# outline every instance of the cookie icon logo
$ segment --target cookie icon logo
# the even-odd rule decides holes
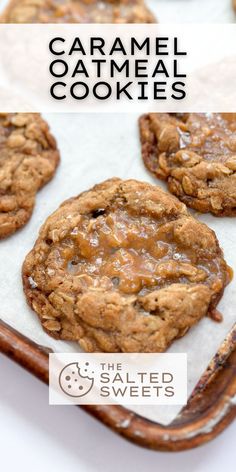
[[[83,366],[78,363],[74,362],[67,365],[61,370],[59,377],[59,384],[63,392],[71,397],[80,397],[84,396],[88,394],[92,388],[94,383],[94,379],[91,374],[94,374],[89,365],[89,362],[85,362]]]

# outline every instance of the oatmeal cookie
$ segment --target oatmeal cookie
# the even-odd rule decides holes
[[[31,215],[33,210],[35,199],[35,195],[40,188],[51,179],[54,174],[59,161],[59,153],[57,149],[55,140],[49,131],[49,127],[39,114],[25,113],[14,113],[8,114],[0,113],[0,239],[5,237],[13,233],[27,222]]]
[[[180,114],[158,113],[144,115],[140,119],[140,131],[142,147],[142,157],[147,168],[157,177],[167,181],[169,190],[188,206],[203,213],[210,212],[218,216],[236,216],[236,113],[184,113]]]
[[[85,351],[122,352],[160,352],[166,350],[173,340],[184,335],[192,325],[214,310],[223,292],[228,279],[227,267],[214,232],[188,214],[186,207],[178,199],[155,186],[133,180],[124,181],[116,177],[100,184],[76,197],[66,201],[48,218],[42,227],[33,249],[27,256],[23,265],[23,286],[28,303],[38,315],[45,331],[56,338],[77,341]]]
[[[144,0],[64,0],[62,3],[61,0],[11,0],[1,17],[1,23],[155,23],[156,21],[154,17],[145,5]]]

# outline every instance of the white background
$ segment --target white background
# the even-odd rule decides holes
[[[76,113],[129,112],[224,112],[236,112],[236,92],[235,88],[236,68],[236,25],[232,23],[216,23],[169,24],[161,23],[157,25],[138,24],[132,25],[132,31],[129,24],[120,24],[94,25],[91,32],[91,25],[68,25],[64,24],[50,25],[0,25],[0,108],[2,112],[21,112],[36,111],[46,113],[72,112]],[[155,55],[156,37],[169,38],[166,42],[168,53],[164,60],[170,78],[162,74],[151,78],[157,66],[159,57]],[[101,77],[97,78],[97,72],[92,61],[101,60],[100,51],[89,56],[88,38],[92,36],[104,38],[105,63],[101,70]],[[178,73],[186,73],[185,86],[186,98],[177,101],[171,97],[180,97],[179,92],[174,93],[172,86],[179,81],[174,77],[174,60],[177,61]],[[150,56],[142,51],[135,51],[135,57],[131,55],[131,35],[140,43],[148,37],[150,44]],[[129,62],[129,76],[118,73],[111,77],[111,60],[115,60],[119,66],[124,65],[124,60]],[[145,70],[147,77],[144,81],[135,76],[135,60],[146,59]],[[69,49],[78,35],[88,56],[82,57],[80,53],[70,54]],[[62,56],[58,57],[49,53],[48,46],[52,38],[64,37],[63,47],[56,42],[52,49],[66,51]],[[108,55],[117,37],[121,37],[127,55],[120,54]],[[89,75],[88,79],[80,75],[72,76],[77,66],[78,60],[82,60]],[[66,74],[62,77],[56,78],[49,73],[49,65],[58,60],[67,62],[68,71],[57,63],[52,73]],[[74,91],[77,96],[82,97],[85,93],[84,87],[75,85],[81,81],[86,84],[88,96],[80,101],[72,98],[72,87],[76,86]],[[155,100],[154,83],[161,85],[160,81],[165,81],[164,92],[159,89],[158,96],[166,99]],[[145,90],[147,100],[138,100],[141,90],[138,84],[146,81],[148,85]],[[174,37],[178,38],[178,50],[187,52],[186,56],[175,56],[174,51]],[[110,90],[110,97],[104,100],[98,100],[94,95],[96,89],[99,97],[107,97],[109,90],[101,85],[104,80],[108,83]],[[118,88],[128,86],[127,91],[133,99],[128,99],[123,93],[119,96]],[[50,86],[56,86],[55,91],[56,96],[66,98],[62,100],[55,100],[50,94]],[[61,80],[66,86],[57,85]]]
[[[0,467],[2,471],[12,472],[16,470],[27,472],[122,472],[164,472],[212,472],[233,471],[235,462],[235,446],[236,422],[232,425],[213,441],[197,449],[179,453],[161,453],[140,448],[119,437],[80,409],[74,406],[48,406],[48,390],[46,386],[9,360],[0,355]]]
[[[7,359],[0,355],[0,466],[2,471],[12,472],[19,469],[29,472],[47,471],[67,472],[111,472],[125,471],[134,472],[148,471],[189,472],[221,472],[223,468],[229,472],[234,470],[235,456],[235,446],[236,422],[212,442],[198,449],[176,454],[153,452],[139,448],[118,437],[77,407],[58,406],[48,407],[48,389],[37,380]],[[233,14],[230,8],[230,0],[148,0],[151,7],[157,4],[156,13],[161,22],[201,21],[228,22],[233,20]],[[0,6],[7,1],[0,0]]]

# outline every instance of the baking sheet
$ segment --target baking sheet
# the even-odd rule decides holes
[[[137,122],[138,116],[133,114],[50,114],[45,116],[57,140],[61,153],[62,160],[54,179],[38,193],[36,205],[33,215],[29,223],[14,235],[0,243],[0,259],[1,263],[0,282],[0,296],[1,302],[0,315],[2,319],[21,332],[38,343],[52,348],[56,352],[75,352],[79,350],[78,344],[53,340],[42,329],[37,317],[26,304],[21,283],[21,266],[25,256],[33,246],[39,229],[45,218],[55,210],[62,201],[87,189],[99,182],[111,177],[116,176],[123,178],[133,178],[153,183],[158,183],[145,169],[141,159]],[[231,284],[226,288],[224,297],[218,307],[224,316],[223,323],[216,323],[206,317],[183,338],[174,342],[168,352],[188,352],[188,393],[190,394],[196,383],[236,319],[236,288],[234,279]],[[208,215],[198,217],[215,230],[225,254],[225,258],[231,267],[236,268],[235,218],[218,218]],[[180,410],[178,406],[163,407],[145,406],[136,407],[132,408],[144,416],[161,423],[166,424],[173,420]],[[161,187],[165,188],[165,184],[160,182]]]
[[[129,114],[95,115],[83,114],[53,114],[45,116],[48,121],[57,140],[61,152],[62,160],[54,179],[38,193],[34,212],[30,222],[13,236],[0,243],[0,259],[1,263],[0,282],[0,296],[1,302],[0,317],[16,329],[38,343],[52,348],[55,352],[75,352],[79,350],[78,345],[54,340],[44,333],[36,316],[26,304],[21,285],[21,266],[25,256],[32,247],[39,229],[44,220],[65,199],[77,194],[98,182],[113,176],[124,178],[134,178],[153,183],[158,183],[148,173],[142,164],[137,125],[137,115]],[[217,324],[206,317],[183,338],[174,342],[168,352],[188,352],[188,393],[190,394],[196,383],[236,319],[236,289],[234,280],[226,289],[219,307],[224,316],[223,323]],[[161,22],[235,22],[235,16],[231,7],[231,0],[146,0],[149,6]],[[219,219],[209,215],[203,215],[198,217],[215,230],[225,254],[225,258],[230,266],[236,269],[236,255],[235,220],[227,218]],[[143,416],[166,425],[173,420],[181,408],[177,406],[167,407],[138,406],[131,408]],[[0,0],[0,11],[8,1]],[[159,183],[164,189],[166,184]]]

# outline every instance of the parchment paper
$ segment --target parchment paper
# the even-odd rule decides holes
[[[54,114],[45,116],[51,126],[53,132],[57,139],[61,154],[62,160],[54,179],[39,192],[34,213],[29,223],[21,230],[11,237],[0,242],[0,259],[1,263],[0,280],[0,296],[1,302],[0,317],[21,332],[38,343],[50,347],[57,352],[75,352],[79,350],[78,344],[73,343],[56,341],[44,333],[36,316],[26,304],[21,283],[21,266],[25,256],[33,246],[39,229],[45,218],[55,210],[62,201],[80,192],[109,177],[116,176],[123,178],[133,178],[159,184],[165,189],[165,184],[157,181],[148,174],[141,160],[137,122],[138,116],[133,114]],[[188,352],[188,392],[190,393],[236,319],[236,289],[234,279],[231,284],[226,288],[224,297],[218,307],[225,317],[222,323],[216,323],[206,317],[183,338],[174,342],[168,352]],[[236,268],[236,244],[235,231],[236,219],[225,218],[221,219],[208,215],[198,217],[215,230],[225,254],[225,258],[231,267]],[[134,410],[147,417],[156,421],[167,424],[176,416],[181,408],[177,406],[163,407],[144,406],[140,407],[135,406]]]
[[[143,166],[141,158],[136,115],[130,114],[91,115],[87,114],[57,114],[44,116],[48,121],[57,140],[61,153],[62,160],[54,179],[39,192],[33,216],[27,225],[10,238],[0,242],[0,298],[1,302],[0,317],[16,329],[38,343],[50,347],[57,352],[75,352],[79,350],[78,344],[56,341],[44,333],[36,316],[26,304],[21,283],[21,266],[25,256],[33,246],[39,229],[47,216],[58,207],[63,200],[77,194],[98,182],[113,176],[124,178],[134,178],[157,184],[156,180],[150,176]],[[189,395],[236,319],[236,288],[234,279],[226,289],[218,308],[224,315],[223,323],[217,324],[206,317],[183,338],[174,342],[168,352],[188,352],[188,391]],[[161,22],[232,22],[236,19],[231,7],[231,0],[147,0],[147,3]],[[236,219],[225,218],[219,219],[209,215],[198,215],[198,218],[208,224],[216,233],[224,251],[226,260],[231,267],[236,268]],[[167,424],[173,420],[181,408],[177,406],[167,407],[137,406],[131,409],[154,421]],[[0,11],[8,1],[0,0]],[[159,182],[164,189],[166,184]]]

